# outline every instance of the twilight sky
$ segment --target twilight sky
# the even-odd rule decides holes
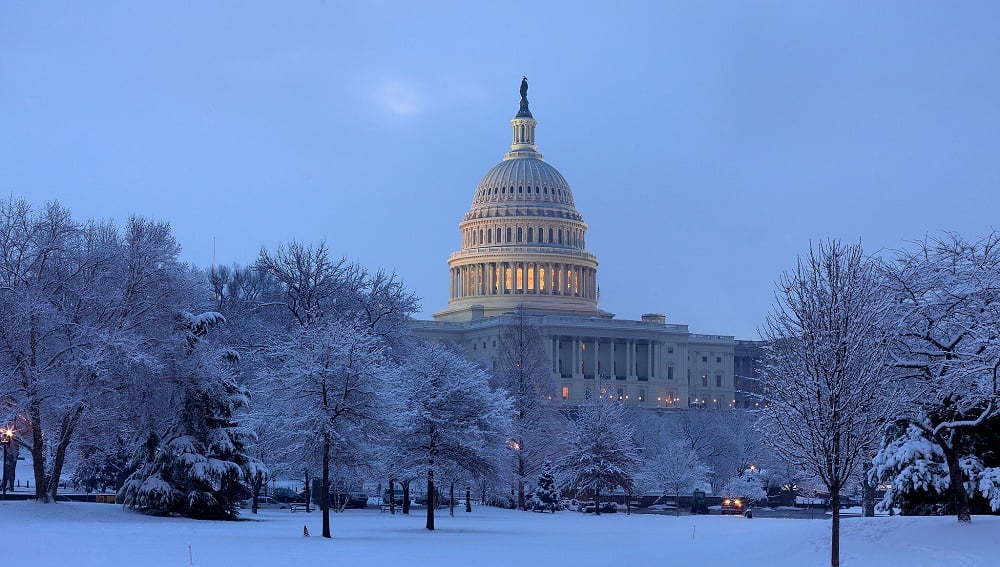
[[[835,237],[864,244],[869,252],[894,249],[925,235],[951,229],[971,238],[988,232],[997,214],[1000,154],[1000,2],[437,2],[397,1],[201,2],[37,2],[12,0],[0,2],[0,196],[14,195],[38,204],[57,199],[79,218],[125,218],[134,213],[170,221],[188,262],[210,267],[215,237],[219,264],[252,263],[262,245],[325,239],[335,254],[395,270],[423,300],[422,318],[447,305],[448,255],[460,247],[459,223],[483,174],[507,152],[521,75],[528,76],[539,150],[567,179],[588,225],[587,247],[598,256],[602,308],[629,320],[654,310],[696,332],[752,338],[772,303],[774,282],[815,239]]]

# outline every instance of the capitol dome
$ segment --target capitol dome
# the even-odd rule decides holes
[[[544,161],[535,144],[536,121],[528,108],[527,81],[522,80],[520,109],[512,121],[513,142],[504,159],[485,174],[476,189],[471,207],[459,225],[462,236],[462,248],[450,256],[451,290],[448,307],[434,314],[435,319],[460,321],[518,311],[588,315],[598,315],[596,284],[597,257],[585,250],[586,225],[576,208],[569,184],[559,171]]]

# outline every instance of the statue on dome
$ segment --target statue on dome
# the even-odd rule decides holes
[[[522,81],[520,87],[520,92],[521,98],[519,111],[516,116],[519,117],[532,117],[531,113],[529,109],[529,104],[526,96],[528,87],[526,77],[522,77]]]

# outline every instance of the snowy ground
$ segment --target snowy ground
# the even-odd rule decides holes
[[[247,522],[212,522],[148,517],[110,504],[66,503],[43,505],[32,502],[0,502],[0,548],[6,565],[38,565],[165,566],[330,565],[332,560],[345,565],[649,565],[653,564],[708,565],[828,565],[830,521],[703,516],[671,516],[608,514],[597,517],[574,512],[543,514],[476,507],[471,514],[457,508],[455,518],[440,513],[436,532],[425,531],[423,512],[409,516],[380,513],[377,509],[353,510],[332,516],[334,540],[320,538],[320,514],[267,509]],[[872,519],[850,518],[843,521],[842,562],[843,566],[996,565],[1000,552],[1000,517],[975,517],[972,525],[959,526],[954,518],[881,517]],[[303,538],[304,524],[313,536]]]

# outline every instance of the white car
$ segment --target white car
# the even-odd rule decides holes
[[[272,497],[268,496],[260,496],[258,499],[258,509],[272,509],[287,508],[289,504],[279,502]],[[240,503],[241,508],[246,509],[252,509],[253,499],[247,499]]]

